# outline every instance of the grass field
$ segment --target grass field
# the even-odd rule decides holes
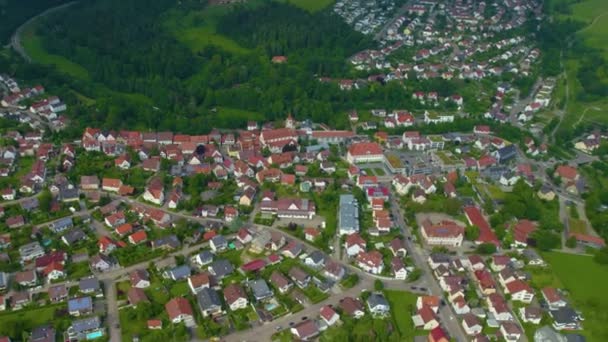
[[[164,24],[168,31],[172,33],[178,40],[187,46],[193,51],[198,51],[207,46],[216,46],[233,53],[247,53],[249,50],[241,46],[236,42],[216,32],[216,26],[219,17],[229,11],[229,7],[223,6],[207,6],[204,10],[185,13],[181,11],[169,11],[165,17]]]
[[[50,65],[54,65],[59,69],[63,71],[67,74],[73,77],[85,80],[89,80],[89,73],[84,67],[61,56],[50,54],[43,48],[41,40],[34,32],[34,27],[32,24],[24,33],[22,37],[22,44],[27,53],[33,60],[42,64]]]
[[[335,0],[275,0],[284,3],[288,3],[312,13],[322,10],[329,6],[335,2]]]
[[[605,58],[608,58],[608,1],[602,0],[585,0],[581,1],[569,0],[557,0],[557,1],[570,4],[571,13],[567,15],[562,14],[556,15],[562,19],[571,19],[589,24],[577,34],[589,45],[595,48],[603,49]],[[582,103],[576,100],[577,96],[583,89],[576,76],[579,65],[579,60],[565,60],[565,66],[569,89],[569,99],[567,106],[566,114],[560,126],[560,129],[569,129],[584,121],[593,123],[608,124],[608,99],[603,99],[598,101]],[[560,101],[558,93],[553,97]],[[564,93],[561,97],[565,97]]]
[[[385,290],[384,293],[391,307],[391,313],[394,320],[401,335],[401,340],[406,341],[413,341],[415,336],[425,336],[429,334],[425,331],[419,330],[420,331],[415,330],[411,317],[411,313],[415,310],[417,296],[408,292],[392,290]]]
[[[554,272],[569,293],[569,297],[576,309],[582,311],[585,320],[582,325],[584,329],[582,333],[587,337],[587,341],[593,342],[608,341],[608,327],[605,322],[608,322],[608,298],[605,294],[605,286],[601,285],[608,283],[608,267],[600,265],[594,262],[592,257],[573,255],[555,252],[544,254],[545,259],[551,266]]]
[[[569,220],[569,231],[574,233],[587,234],[587,222],[581,219],[571,218]]]

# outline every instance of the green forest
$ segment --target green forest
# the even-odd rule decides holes
[[[442,97],[458,92],[463,96],[474,95],[479,86],[466,81],[445,81],[437,79],[419,82],[414,90],[399,82],[380,83],[374,82],[350,92],[340,90],[336,83],[319,83],[319,77],[358,78],[345,60],[356,52],[374,45],[371,39],[353,30],[328,9],[312,13],[285,3],[262,1],[252,1],[242,5],[217,9],[193,0],[182,1],[178,6],[173,0],[117,0],[80,2],[63,10],[60,15],[50,15],[38,20],[35,30],[45,50],[52,54],[66,58],[88,70],[88,78],[67,77],[58,71],[38,64],[30,65],[15,63],[4,68],[23,78],[37,81],[60,91],[70,105],[72,116],[77,118],[74,132],[86,124],[115,129],[119,128],[171,130],[187,133],[207,132],[213,127],[242,128],[249,118],[272,120],[284,117],[286,112],[292,112],[298,119],[307,118],[342,128],[348,127],[346,112],[355,108],[363,110],[375,107],[419,109],[420,104],[411,99],[411,92],[437,90]],[[240,49],[228,49],[219,44],[206,44],[193,48],[167,26],[167,22],[187,22],[186,18],[200,14],[197,19],[187,23],[195,28],[213,26],[214,34],[237,44]],[[481,113],[490,103],[471,101],[466,109],[473,113]],[[285,55],[289,61],[284,64],[272,64],[271,60],[274,55]],[[0,58],[0,65],[11,63]]]

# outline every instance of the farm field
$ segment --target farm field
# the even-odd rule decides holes
[[[329,6],[335,2],[335,0],[276,0],[282,2],[289,3],[295,6],[303,9],[310,12],[316,12],[324,9]]]
[[[604,323],[608,322],[608,299],[605,295],[605,287],[597,284],[605,284],[608,280],[608,267],[596,264],[590,256],[581,256],[555,252],[543,254],[545,259],[551,266],[554,273],[569,293],[569,297],[574,305],[575,309],[582,311],[584,318],[582,334],[586,336],[589,342],[593,342],[608,341],[608,326]]]

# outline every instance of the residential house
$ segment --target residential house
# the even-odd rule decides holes
[[[387,316],[390,312],[390,306],[387,300],[382,294],[378,293],[371,293],[367,300],[367,305],[368,309],[373,316]]]
[[[364,308],[361,302],[357,299],[350,297],[345,297],[340,301],[339,305],[343,312],[348,315],[356,319],[363,317],[365,314]]]
[[[211,263],[209,267],[208,268],[209,272],[213,275],[219,280],[220,280],[234,272],[234,268],[233,266],[228,260],[224,259],[218,259]]]
[[[79,297],[68,300],[68,312],[73,316],[85,316],[91,314],[93,311],[93,302],[90,296],[83,297]]]
[[[425,330],[431,330],[439,325],[435,312],[428,306],[424,306],[417,311],[416,315],[412,316],[412,318],[415,327]]]
[[[290,278],[291,278],[298,287],[303,288],[307,287],[308,286],[311,279],[311,276],[306,272],[300,268],[296,266],[295,266],[290,269],[288,273]]]
[[[315,321],[311,320],[306,320],[297,324],[290,329],[291,333],[298,339],[302,341],[306,341],[313,340],[319,334],[319,330],[317,325]]]
[[[193,314],[192,308],[188,300],[182,297],[178,297],[173,299],[172,299],[167,303],[165,304],[165,308],[171,322],[177,324],[184,322],[187,326],[192,327],[196,325]]]
[[[139,269],[131,272],[129,275],[131,286],[135,288],[142,288],[140,289],[148,288],[150,285],[150,277],[148,271],[144,269]]]
[[[203,317],[215,316],[222,313],[222,306],[220,298],[216,291],[210,288],[202,288],[197,294],[197,302],[202,313]]]
[[[264,279],[256,279],[248,282],[248,284],[253,294],[256,301],[263,301],[273,297],[273,293]]]
[[[188,278],[188,285],[190,289],[193,294],[197,294],[199,292],[204,288],[210,288],[211,286],[211,278],[209,274],[207,273],[199,273],[201,274],[196,274],[189,277]]]
[[[132,287],[128,290],[127,295],[127,299],[130,305],[134,307],[136,307],[138,303],[145,302],[149,302],[149,300],[143,289],[134,287]]]
[[[227,304],[233,312],[234,311],[246,308],[248,304],[248,299],[244,289],[238,284],[230,284],[223,290],[224,298]]]
[[[281,294],[285,294],[286,293],[290,290],[293,285],[283,274],[278,271],[274,270],[270,277],[270,281],[275,288],[278,289]]]
[[[327,326],[331,326],[338,322],[340,318],[340,317],[333,308],[327,305],[324,305],[320,310],[320,316]]]

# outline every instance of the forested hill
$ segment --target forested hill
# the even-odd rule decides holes
[[[174,0],[84,0],[58,14],[40,19],[36,32],[47,52],[67,58],[87,70],[86,78],[75,79],[70,86],[74,91],[97,102],[76,108],[78,122],[110,128],[170,129],[185,132],[200,132],[215,127],[242,127],[248,118],[267,119],[282,118],[288,110],[301,119],[305,117],[343,127],[347,124],[344,112],[360,104],[381,103],[388,106],[406,106],[403,86],[396,84],[344,93],[336,85],[318,82],[318,76],[353,77],[345,59],[360,49],[372,46],[371,39],[351,29],[328,9],[312,14],[290,5],[268,1],[251,1],[235,7],[211,7],[197,0],[184,0],[178,3]],[[288,64],[277,65],[270,62],[273,55],[287,55]],[[238,48],[232,49],[222,45],[228,40]]]
[[[267,6],[241,10],[236,10],[230,15],[225,16],[219,21],[218,31],[243,45],[250,48],[261,47],[268,56],[283,55],[289,55],[291,59],[310,62],[309,71],[328,76],[340,75],[347,71],[344,59],[355,52],[371,47],[371,41],[365,36],[353,30],[340,19],[327,12],[313,15],[302,10],[295,10],[291,7],[277,3],[270,2]]]

